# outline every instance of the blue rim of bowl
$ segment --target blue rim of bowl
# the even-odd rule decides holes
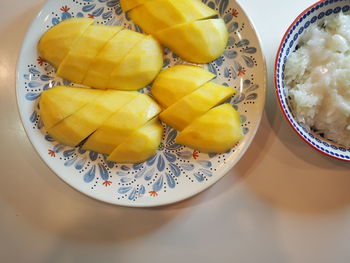
[[[294,130],[305,142],[318,151],[326,155],[342,161],[350,162],[350,150],[336,144],[311,132],[294,120],[292,112],[289,108],[283,83],[284,73],[284,64],[289,53],[292,52],[292,48],[299,36],[305,29],[318,20],[322,19],[327,16],[341,12],[348,12],[350,9],[350,4],[342,7],[338,6],[331,9],[327,9],[324,13],[323,11],[316,16],[310,16],[311,14],[328,5],[340,2],[344,2],[348,0],[320,0],[303,11],[293,22],[286,31],[283,37],[276,56],[275,63],[274,78],[275,90],[278,101],[284,115],[290,125]],[[301,22],[307,20],[303,26],[295,34],[294,32],[301,23]],[[282,85],[278,85],[281,77]],[[282,56],[285,49],[286,54]],[[317,144],[323,144],[321,146]]]

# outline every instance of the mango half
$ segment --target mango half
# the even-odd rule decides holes
[[[63,78],[78,84],[83,84],[101,89],[136,90],[143,88],[152,82],[163,66],[163,50],[160,44],[154,37],[145,35],[122,28],[118,26],[110,26],[94,24],[92,19],[82,18],[67,19],[50,29],[44,34],[39,42],[39,51],[44,59],[53,64],[57,69],[57,75]]]
[[[178,25],[156,32],[155,37],[163,44],[171,49],[175,53],[185,60],[196,63],[208,63],[219,57],[224,51],[226,47],[228,39],[228,34],[225,23],[223,19],[210,19],[206,20],[202,20]]]
[[[217,84],[209,81],[216,76],[202,68],[192,65],[176,65],[161,72],[155,80],[151,90],[153,95],[166,109],[158,116],[162,121],[180,132],[176,139],[177,143],[182,144],[203,152],[212,153],[224,153],[235,145],[242,137],[240,114],[229,104],[218,105],[236,93],[236,90],[226,86]]]
[[[220,18],[212,18],[218,15],[218,13],[199,0],[132,0],[129,4],[128,0],[121,1],[123,10],[128,13],[134,22],[142,28],[144,32],[154,35],[161,43],[169,48],[176,54],[183,59],[195,63],[208,63],[219,57],[224,51],[226,47],[228,39],[228,32],[224,20]]]
[[[173,26],[177,25],[207,18],[217,15],[215,11],[204,4],[200,1],[196,0],[151,0],[153,1],[148,1],[136,7],[129,12],[129,15],[135,23],[139,25],[143,30],[145,32],[149,34],[154,34],[159,31]]]
[[[83,149],[95,150],[101,153],[110,154],[114,152],[114,156],[110,160],[130,162],[140,162],[149,158],[156,153],[162,137],[162,129],[158,121],[154,120],[160,111],[160,107],[148,95],[133,91],[103,90],[57,86],[43,92],[39,101],[40,107],[40,115],[48,133],[50,135],[60,143],[74,147],[81,144]],[[124,159],[118,157],[118,153],[122,155]]]

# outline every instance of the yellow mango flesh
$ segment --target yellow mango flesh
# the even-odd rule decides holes
[[[221,103],[230,97],[235,93],[235,90],[231,88],[213,83],[214,82],[210,82],[205,84],[201,87],[178,101],[162,112],[159,116],[161,120],[170,126],[180,131],[192,123],[195,119],[199,117],[205,113],[213,107]]]
[[[129,12],[129,15],[135,23],[141,27],[143,31],[149,34],[153,34],[160,30],[165,29],[171,27],[175,25],[186,23],[192,21],[199,20],[211,17],[217,15],[216,11],[210,8],[198,0],[154,0],[152,1],[148,1],[143,4],[136,7]]]
[[[95,24],[88,27],[87,29],[76,42],[68,54],[64,59],[58,68],[57,75],[68,80],[76,83],[81,84],[91,64],[101,49],[105,46],[109,39],[110,39],[120,31],[122,30],[122,27],[116,26],[108,26]]]
[[[157,77],[153,84],[151,91],[154,97],[162,106],[166,108],[170,106],[183,97],[189,94],[207,82],[213,79],[215,75],[204,69],[200,67],[191,65],[176,65],[162,71]]]
[[[86,142],[83,147],[85,149],[91,150],[102,153],[109,154],[133,132],[158,114],[161,110],[159,106],[149,96],[139,93],[139,95],[128,103],[126,105],[116,112],[102,124],[102,126],[93,133]]]
[[[53,65],[54,67],[58,68],[61,63],[68,53],[76,41],[94,21],[94,20],[86,18],[73,18],[71,19],[67,19],[58,24],[47,31],[41,38],[38,45],[38,49],[43,58]]]
[[[75,18],[77,19],[67,19],[62,25],[68,24],[73,28],[70,32],[64,25],[60,30],[59,24],[55,30],[49,30],[43,37],[39,45],[39,49],[44,58],[50,60],[51,52],[54,53],[55,61],[54,65],[58,68],[57,75],[70,81],[76,83],[103,89],[137,90],[143,88],[153,81],[163,65],[163,49],[156,39],[151,36],[147,36],[128,30],[122,30],[123,28],[118,26],[90,25],[93,21],[92,19]],[[81,24],[88,24],[83,32],[79,35],[74,28],[82,28]],[[63,44],[57,42],[67,37],[67,41],[61,41]],[[67,29],[67,33],[63,32],[63,29]],[[73,35],[75,36],[74,41],[71,40]],[[61,60],[56,58],[58,55]]]
[[[185,145],[202,152],[211,153],[223,153],[232,148],[242,137],[241,122],[239,113],[229,104],[223,104],[212,109],[202,116],[197,119],[182,131],[176,138],[176,143]]]
[[[101,89],[106,89],[107,87],[110,76],[113,71],[118,65],[137,43],[141,41],[144,37],[144,35],[130,30],[122,30],[111,39],[98,54],[93,60],[88,71],[85,76],[83,83],[85,85]]]
[[[116,162],[127,163],[138,163],[143,162],[147,160],[153,156],[156,152],[161,142],[162,137],[163,129],[162,125],[155,119],[136,131],[131,135],[122,143],[109,155],[107,160]]]
[[[163,65],[163,50],[159,43],[151,36],[147,36],[135,45],[119,64],[113,71],[110,78],[107,88],[111,89],[126,90],[137,90],[144,87],[152,82],[161,69]]]
[[[46,129],[48,130],[59,122],[77,111],[89,102],[93,101],[96,97],[100,95],[99,91],[91,89],[81,88],[75,88],[64,86],[57,86],[43,92],[42,93],[39,101],[40,111],[40,116]]]
[[[138,6],[143,4],[148,1],[152,1],[150,0],[120,0],[120,4],[124,12],[127,12],[132,9]]]
[[[103,91],[101,90],[101,95],[94,100],[83,107],[73,114],[66,118],[50,129],[47,132],[55,139],[61,143],[70,146],[76,146],[102,125],[104,121],[110,117],[113,113],[122,107],[135,96],[133,92],[115,91],[111,90]]]
[[[155,33],[155,37],[163,44],[171,49],[172,51],[183,59],[195,63],[208,63],[219,57],[224,51],[226,47],[228,39],[228,32],[225,23],[222,19],[209,19],[207,20],[201,20],[179,25],[162,30]]]

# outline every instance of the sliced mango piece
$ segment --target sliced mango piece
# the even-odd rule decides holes
[[[111,73],[137,43],[141,41],[144,37],[144,35],[134,31],[128,30],[123,30],[115,35],[104,47],[93,60],[87,73],[83,81],[83,84],[89,86],[102,89],[106,89],[109,79]]]
[[[110,78],[107,88],[113,89],[124,90],[137,90],[144,87],[152,82],[161,69],[163,65],[163,50],[160,44],[151,36],[147,36],[135,45],[119,64],[113,71]]]
[[[140,163],[147,160],[153,156],[157,151],[162,139],[163,127],[156,118],[144,126],[136,131],[131,135],[122,143],[109,155],[107,160],[116,162],[125,163]]]
[[[154,0],[150,1],[147,1],[143,4],[136,7],[129,12],[129,15],[135,23],[141,27],[143,31],[149,34],[152,34],[160,30],[171,27],[175,25],[186,23],[192,21],[199,20],[212,17],[218,14],[217,12],[209,7],[198,0]]]
[[[67,19],[58,24],[47,31],[41,38],[39,42],[38,49],[41,55],[50,63],[55,67],[58,68],[60,64],[69,52],[71,48],[77,40],[94,21],[93,19],[85,18],[74,18],[70,19]]]
[[[101,126],[104,121],[110,117],[113,113],[121,108],[135,96],[135,92],[116,91],[112,90],[108,90],[106,91],[101,91],[101,95],[96,98],[95,100],[81,108],[75,113],[66,118],[48,130],[48,133],[55,139],[61,143],[70,146],[76,146]]]
[[[151,90],[154,97],[160,104],[166,108],[170,106],[177,101],[183,97],[189,94],[207,82],[211,80],[216,77],[216,75],[200,67],[192,65],[176,65],[164,70],[159,74],[154,82]]]
[[[120,0],[120,4],[124,12],[127,12],[132,9],[138,6],[143,4],[148,1],[152,1],[150,0]]]
[[[209,19],[207,20],[201,20],[179,25],[162,30],[155,33],[155,37],[163,44],[168,47],[181,58],[190,62],[199,63],[208,63],[219,57],[224,51],[226,47],[228,39],[228,32],[225,23],[222,19]]]
[[[86,142],[83,147],[85,149],[91,150],[102,153],[109,154],[132,133],[158,114],[161,110],[157,103],[152,100],[149,96],[139,93],[139,95],[107,119],[100,128],[93,133]]]
[[[101,94],[100,91],[84,88],[75,88],[64,86],[57,86],[45,91],[41,95],[39,102],[40,110],[40,116],[43,122],[46,129],[48,130],[62,120],[79,110],[83,106],[97,98]]]
[[[134,90],[143,88],[151,82],[159,72],[163,64],[163,50],[157,40],[151,36],[147,36],[127,30],[119,36],[118,36],[123,27],[115,26],[108,26],[96,24],[88,26],[86,30],[79,36],[79,34],[74,42],[70,41],[69,53],[65,44],[61,51],[59,49],[62,45],[57,44],[57,49],[53,48],[49,45],[55,45],[54,41],[42,41],[40,47],[40,51],[45,59],[50,59],[50,55],[48,51],[52,52],[55,51],[59,52],[67,51],[62,62],[54,64],[58,66],[57,75],[78,84],[83,84],[103,89],[108,88],[126,90]],[[80,24],[80,20],[87,21],[81,17],[76,19],[67,19],[66,23],[75,25],[75,23]],[[53,36],[57,30],[47,34],[47,39],[57,39]],[[58,34],[58,39],[67,37],[59,31]],[[73,34],[67,33],[68,37]],[[89,19],[89,23],[94,21]]]
[[[70,81],[80,84],[82,83],[91,63],[99,52],[106,44],[112,37],[122,30],[122,27],[118,26],[108,26],[95,24],[88,27],[87,29],[76,42],[68,54],[62,62],[59,67],[57,71],[57,75]]]
[[[162,121],[179,131],[183,130],[186,126],[190,125],[195,119],[199,117],[205,113],[210,109],[218,104],[222,103],[224,101],[234,94],[236,91],[232,88],[216,84],[211,82],[205,84],[201,87],[190,94],[184,97],[172,105],[160,114],[159,116]]]
[[[202,152],[211,153],[223,153],[232,148],[242,137],[241,122],[239,113],[229,104],[223,104],[212,109],[202,116],[195,120],[178,135],[176,139],[176,143],[185,145]]]

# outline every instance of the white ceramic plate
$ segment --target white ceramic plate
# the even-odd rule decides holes
[[[136,165],[118,164],[107,162],[104,155],[65,146],[56,142],[47,134],[40,120],[40,112],[38,108],[38,98],[42,91],[56,85],[70,83],[55,76],[54,69],[40,58],[36,48],[38,40],[45,31],[52,26],[67,18],[76,16],[93,17],[99,22],[107,24],[118,24],[135,30],[139,30],[122,11],[117,0],[49,0],[31,25],[24,42],[17,67],[17,93],[19,109],[24,127],[32,143],[45,163],[62,179],[77,190],[99,200],[118,205],[143,207],[164,205],[176,202],[192,196],[206,189],[225,175],[237,162],[248,148],[259,126],[265,102],[266,84],[266,71],[265,64],[257,36],[245,13],[235,1],[221,0],[202,1],[216,9],[226,22],[230,35],[228,46],[223,56],[211,63],[202,66],[217,74],[216,82],[229,85],[236,88],[239,92],[230,101],[240,112],[245,136],[235,148],[222,155],[210,155],[201,153],[174,143],[177,132],[165,126],[165,132],[164,139],[156,155],[146,162]],[[166,49],[165,67],[184,62]]]

